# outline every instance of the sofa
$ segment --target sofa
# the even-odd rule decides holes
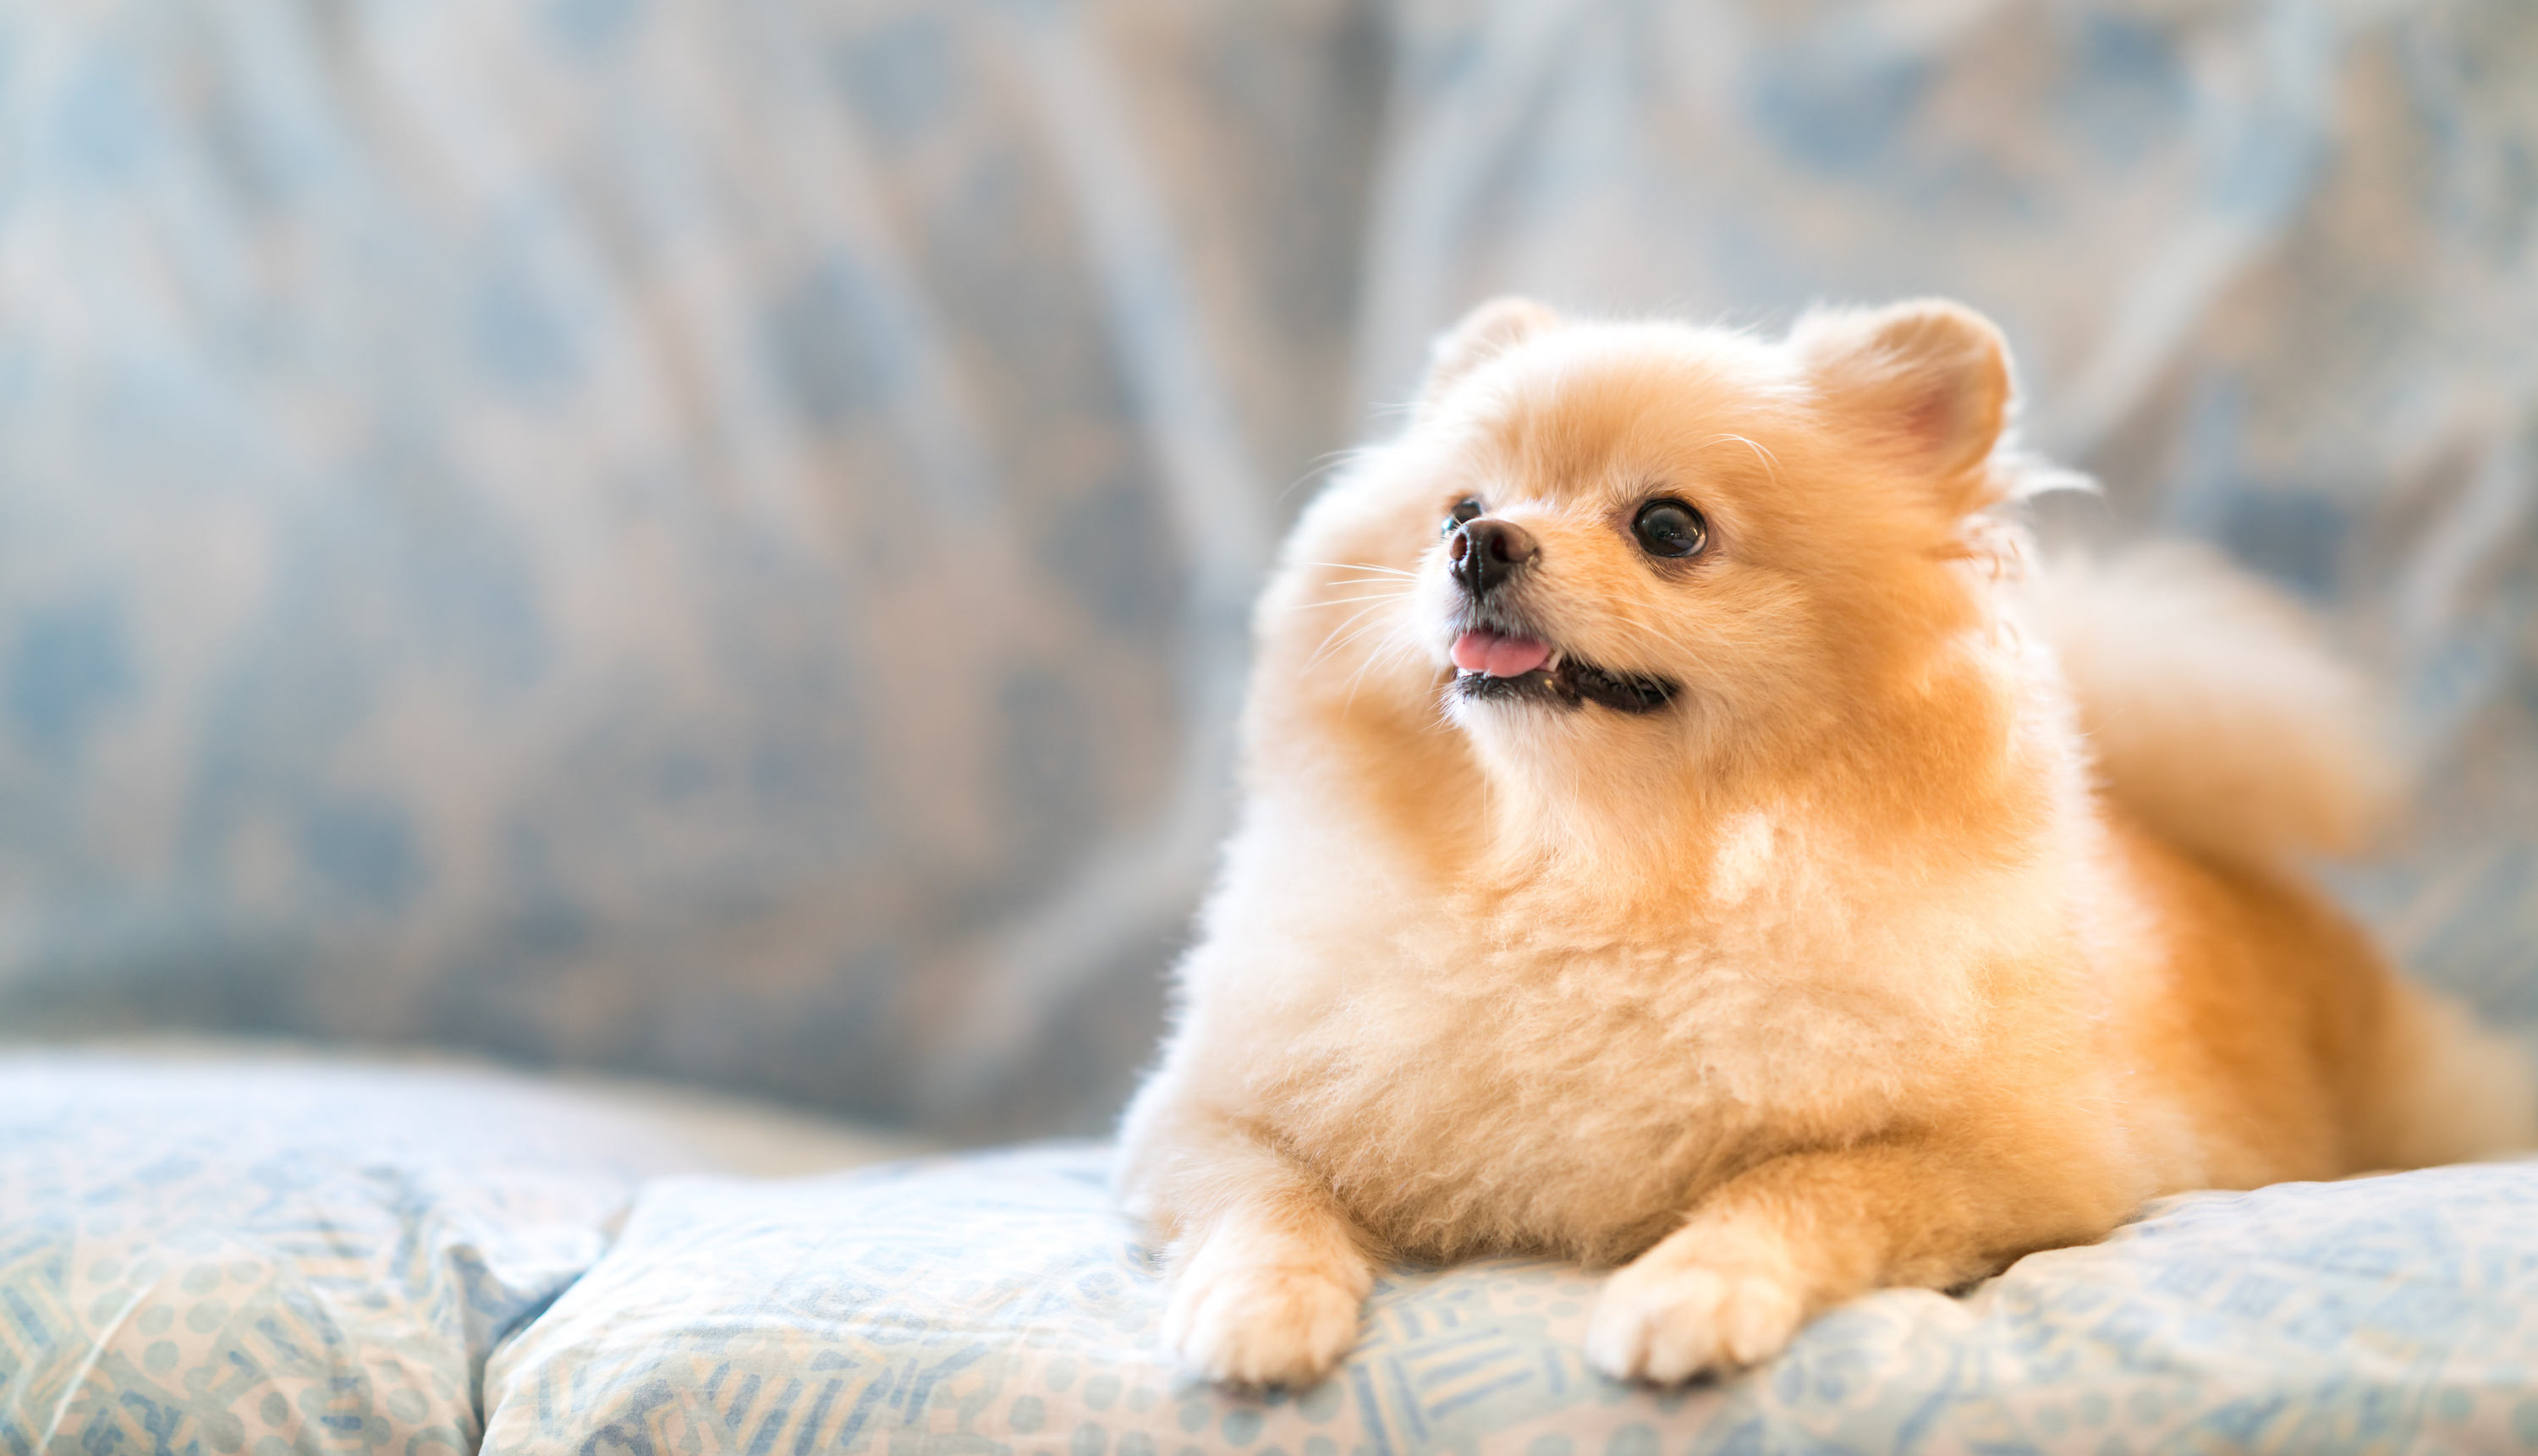
[[[1249,598],[1286,523],[1349,445],[1394,426],[1432,335],[1486,296],[1778,326],[1811,300],[1954,295],[2000,321],[2019,363],[2023,442],[2100,483],[2035,507],[2048,552],[2195,537],[2289,588],[2380,682],[2412,810],[2367,860],[2316,868],[2411,969],[2505,1026],[2538,1023],[2538,11],[2505,0],[2321,6],[1995,0],[1941,6],[1160,0],[101,0],[0,15],[0,1450],[748,1451],[1390,1452],[2492,1450],[2538,1447],[2538,1164],[2511,1162],[2163,1200],[2101,1245],[2037,1254],[1967,1291],[1885,1291],[1825,1317],[1770,1366],[1669,1392],[1604,1382],[1575,1354],[1598,1272],[1519,1259],[1389,1273],[1344,1369],[1306,1392],[1193,1387],[1160,1354],[1154,1255],[1106,1202],[1102,1142],[1166,1016],[1168,969],[1225,826]]]

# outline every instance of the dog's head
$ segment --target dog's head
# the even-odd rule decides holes
[[[2011,484],[1994,455],[2011,400],[2007,360],[1997,330],[1972,312],[1942,301],[1808,314],[1784,339],[1672,325],[1568,322],[1535,303],[1503,300],[1484,305],[1439,341],[1409,430],[1319,503],[1300,530],[1281,592],[1320,669],[1348,679],[1353,695],[1393,693],[1440,709],[1490,764],[1579,781],[1582,769],[1660,761],[1682,766],[1798,753],[1926,673],[1931,652],[1985,615],[1970,571],[1992,542],[1986,512]]]

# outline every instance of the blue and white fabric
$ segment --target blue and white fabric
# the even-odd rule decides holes
[[[0,1034],[158,1024],[453,1043],[710,1080],[881,1114],[1099,1123],[1152,1040],[1162,955],[1208,871],[1251,579],[1276,540],[1263,458],[1307,459],[1344,399],[1355,228],[1311,166],[1379,98],[1330,96],[1336,7],[1198,24],[1071,6],[680,0],[223,4],[0,5]],[[1172,201],[1213,209],[1203,244]],[[1234,379],[1295,380],[1245,404]],[[1257,61],[1279,76],[1220,87]]]
[[[1600,1275],[1522,1259],[1389,1272],[1370,1300],[1358,1348],[1332,1380],[1307,1392],[1245,1396],[1187,1381],[1160,1356],[1161,1284],[1152,1255],[1108,1202],[1103,1148],[1083,1143],[921,1159],[861,1172],[779,1181],[712,1175],[693,1155],[568,1094],[496,1073],[299,1064],[167,1063],[60,1052],[0,1058],[0,1452],[453,1453],[1013,1451],[1138,1456],[1228,1450],[1270,1456],[1501,1451],[1594,1456],[1654,1452],[2538,1451],[2538,1163],[2494,1164],[2167,1200],[2099,1246],[2034,1255],[1966,1296],[1887,1291],[1831,1313],[1771,1365],[1675,1393],[1614,1384],[1585,1369],[1577,1351]]]
[[[695,1157],[577,1101],[497,1074],[254,1063],[189,1064],[65,1053],[0,1058],[0,1451],[12,1456],[129,1452],[467,1456],[483,1433],[482,1369],[499,1342],[525,1326],[601,1256],[641,1176],[700,1166]]]
[[[1755,1371],[1666,1394],[1608,1381],[1585,1368],[1577,1350],[1599,1279],[1569,1266],[1510,1259],[1393,1273],[1374,1291],[1357,1349],[1331,1380],[1300,1395],[1237,1396],[1180,1378],[1158,1354],[1162,1291],[1150,1257],[1107,1202],[1099,1148],[1052,1147],[782,1184],[681,1177],[648,1185],[610,1255],[494,1359],[488,1371],[488,1453],[997,1450],[1127,1456],[1233,1450],[1267,1456],[1505,1451],[1537,1456],[1747,1453],[2286,1451],[2333,1453],[2538,1450],[2538,1164],[2500,1164],[2167,1200],[2100,1246],[2034,1255],[1967,1297],[1895,1290],[1858,1301],[1810,1327],[1783,1357]]]

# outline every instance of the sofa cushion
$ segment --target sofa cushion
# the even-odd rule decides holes
[[[535,1316],[599,1256],[642,1174],[699,1163],[581,1099],[496,1073],[302,1064],[173,1063],[98,1054],[51,1053],[0,1057],[0,1453],[377,1451],[393,1456],[473,1451],[481,1428],[480,1372],[498,1341]]]
[[[1333,1379],[1301,1395],[1225,1393],[1180,1378],[1158,1349],[1162,1284],[1135,1231],[1109,1206],[1102,1149],[1075,1144],[924,1161],[845,1176],[778,1182],[675,1177],[647,1184],[617,1246],[556,1305],[495,1356],[487,1377],[488,1452],[880,1452],[910,1448],[1139,1456],[1225,1448],[1281,1456],[1491,1449],[1551,1456],[1681,1450],[2035,1450],[2505,1448],[2538,1440],[2538,1163],[2489,1165],[2168,1200],[2100,1245],[2035,1255],[1962,1299],[1922,1291],[1882,1291],[1818,1321],[1778,1362],[1743,1376],[1668,1394],[1611,1383],[1584,1368],[1577,1350],[1598,1278],[1559,1263],[1507,1259],[1393,1273],[1376,1287],[1357,1349]]]

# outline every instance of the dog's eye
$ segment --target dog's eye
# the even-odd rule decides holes
[[[1440,527],[1440,535],[1450,536],[1458,527],[1484,513],[1484,508],[1476,497],[1465,497],[1454,505]]]
[[[1706,538],[1705,524],[1701,514],[1685,501],[1669,498],[1651,500],[1640,508],[1633,522],[1634,533],[1643,549],[1652,556],[1673,559],[1690,557],[1703,549]]]

